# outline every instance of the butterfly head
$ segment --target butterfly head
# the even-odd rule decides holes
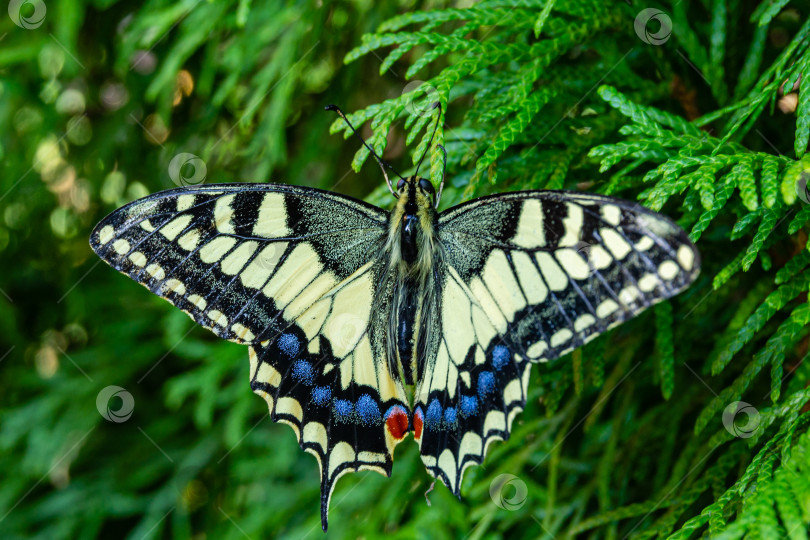
[[[429,180],[415,175],[398,180],[395,193],[397,201],[391,215],[391,225],[389,233],[389,246],[394,254],[392,260],[403,264],[402,269],[408,273],[419,275],[422,279],[429,274],[432,264],[435,247],[435,238],[437,227],[437,214],[434,206],[435,190]]]
[[[397,185],[396,196],[409,206],[413,205],[412,207],[414,215],[416,212],[416,208],[421,208],[434,205],[436,193],[432,183],[427,179],[414,176],[400,179]]]

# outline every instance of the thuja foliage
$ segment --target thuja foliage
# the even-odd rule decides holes
[[[85,240],[93,223],[117,205],[149,192],[174,186],[166,170],[173,155],[191,152],[207,163],[207,181],[281,180],[363,195],[375,203],[390,205],[390,196],[362,147],[350,162],[361,176],[345,174],[357,142],[328,136],[328,127],[349,137],[346,124],[319,111],[328,102],[345,106],[352,123],[405,175],[428,150],[431,180],[440,182],[446,148],[448,172],[443,207],[483,194],[520,189],[577,189],[629,198],[678,220],[702,253],[702,275],[689,290],[554,363],[534,368],[526,411],[517,419],[511,440],[493,445],[484,465],[468,470],[459,502],[427,476],[412,443],[398,447],[392,479],[365,472],[341,480],[333,497],[330,536],[593,538],[807,538],[810,516],[809,378],[810,205],[800,188],[810,173],[810,76],[810,9],[799,1],[606,2],[595,0],[517,0],[440,5],[348,3],[152,2],[134,9],[111,1],[49,7],[42,27],[24,29],[3,20],[0,40],[0,150],[3,154],[0,297],[0,471],[0,529],[5,537],[249,537],[318,535],[318,484],[315,460],[300,452],[288,427],[273,425],[248,387],[245,348],[218,341],[136,285],[95,264]],[[136,400],[133,416],[121,424],[102,419],[95,400],[109,384],[126,388]],[[427,144],[438,114],[440,123],[432,145]]]

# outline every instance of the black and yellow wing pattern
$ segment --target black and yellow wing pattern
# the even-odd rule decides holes
[[[470,201],[435,216],[435,253],[423,293],[432,299],[427,310],[413,303],[421,318],[398,317],[397,291],[401,289],[400,249],[390,247],[403,226],[397,215],[350,198],[315,189],[271,184],[218,184],[169,190],[138,200],[113,212],[92,231],[91,246],[106,262],[188,313],[194,320],[221,337],[249,346],[251,388],[267,401],[273,419],[291,425],[302,448],[316,456],[322,477],[321,514],[325,530],[329,500],[337,479],[346,472],[368,469],[391,475],[394,446],[413,432],[426,468],[458,496],[464,469],[482,461],[491,442],[508,438],[512,422],[525,405],[531,363],[551,361],[688,286],[699,272],[699,255],[682,230],[665,217],[634,204],[607,197],[571,192],[538,191],[503,194]],[[418,331],[415,387],[407,391],[389,341],[415,324],[431,331]],[[402,184],[401,208],[407,191],[414,186]]]
[[[684,232],[667,218],[630,202],[572,191],[513,192],[482,198],[450,209],[439,215],[438,231],[443,251],[439,349],[420,381],[414,413],[422,427],[419,437],[421,456],[428,470],[458,495],[464,468],[482,461],[490,442],[508,438],[513,419],[524,408],[531,363],[551,361],[687,287],[699,273],[699,255]]]
[[[91,236],[91,246],[106,262],[189,314],[195,321],[225,339],[249,346],[251,388],[267,401],[273,420],[290,424],[302,448],[316,456],[321,470],[323,523],[336,480],[346,472],[370,469],[390,476],[393,448],[408,432],[409,410],[402,384],[390,376],[384,354],[383,336],[391,299],[385,263],[375,257],[387,232],[386,212],[361,202],[319,190],[277,185],[221,184],[165,191],[124,206],[100,222]]]

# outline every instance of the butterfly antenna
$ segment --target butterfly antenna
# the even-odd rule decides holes
[[[431,145],[436,133],[439,123],[441,119],[442,112],[441,103],[438,101],[433,104],[431,108],[434,109],[438,108],[439,112],[436,123],[427,146],[424,153],[420,159],[417,165],[416,169],[415,176],[418,177],[418,171],[423,161],[427,155],[430,150]]]
[[[355,135],[359,138],[362,143],[376,160],[380,166],[390,192],[398,199],[398,195],[394,189],[391,181],[386,172],[386,167],[395,173],[400,179],[404,179],[390,164],[382,159],[361,136],[349,121],[345,114],[336,105],[330,104],[325,107],[325,110],[334,111],[343,119]]]
[[[435,207],[437,210],[439,205],[445,182],[447,162],[447,151],[443,145],[438,145],[438,149],[439,147],[443,153],[443,164],[442,177],[436,198]]]

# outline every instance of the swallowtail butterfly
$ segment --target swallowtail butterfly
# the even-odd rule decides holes
[[[390,476],[394,447],[412,433],[428,472],[458,495],[465,468],[482,462],[491,442],[508,438],[512,422],[525,405],[531,363],[552,361],[690,285],[699,272],[699,254],[682,229],[665,217],[633,203],[598,195],[561,191],[525,191],[486,196],[437,213],[439,193],[418,173],[391,184],[383,161],[366,145],[379,163],[397,204],[390,212],[355,199],[322,190],[287,185],[242,183],[203,185],[163,191],[128,204],[103,219],[92,232],[91,246],[103,260],[176,306],[219,337],[249,346],[250,387],[267,401],[273,420],[291,425],[302,448],[316,457],[320,467],[322,524],[325,531],[329,501],[337,479],[345,473],[369,469]]]

